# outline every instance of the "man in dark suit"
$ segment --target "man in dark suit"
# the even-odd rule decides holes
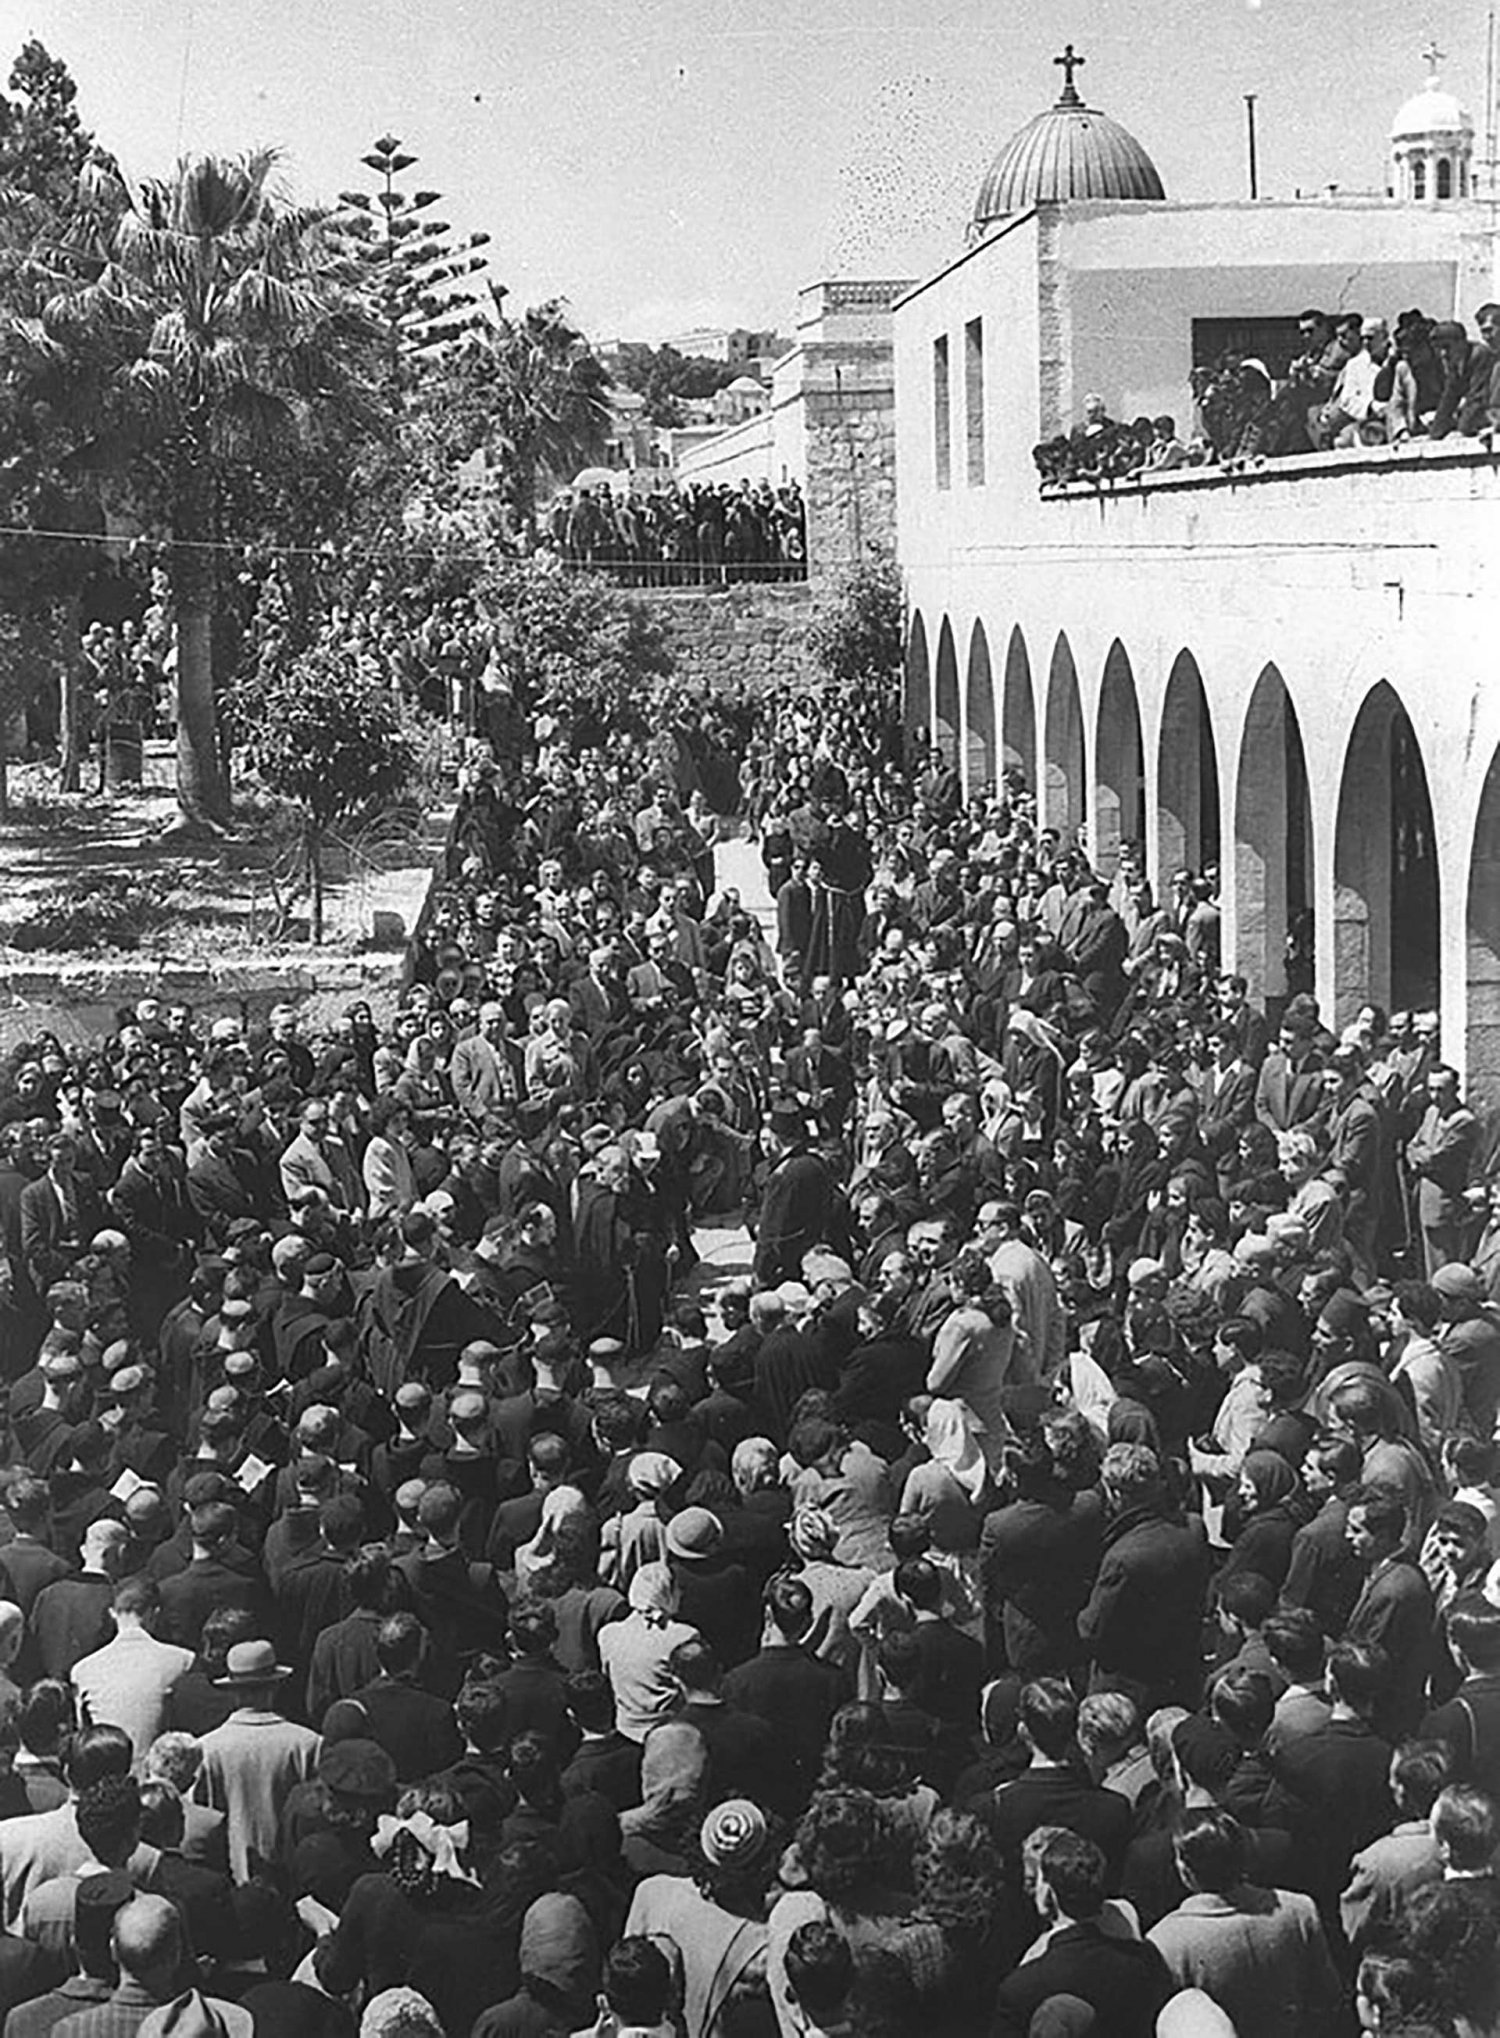
[[[980,1642],[956,1628],[943,1616],[944,1576],[926,1557],[909,1557],[898,1563],[893,1575],[894,1590],[912,1613],[912,1635],[920,1666],[913,1699],[940,1724],[973,1738],[978,1730],[980,1693],[984,1675],[983,1652]]]
[[[1077,1615],[1088,1599],[1099,1566],[1104,1534],[1104,1512],[1097,1490],[1078,1491],[1060,1473],[1045,1431],[1026,1445],[1013,1462],[1015,1497],[986,1516],[981,1532],[979,1558],[988,1626],[997,1640],[1003,1639],[1005,1662],[1021,1677],[1065,1675],[1086,1653],[1077,1629]]]
[[[368,1716],[370,1737],[386,1750],[395,1765],[398,1782],[404,1784],[429,1775],[458,1760],[464,1751],[450,1704],[420,1686],[425,1637],[421,1623],[412,1613],[396,1612],[382,1621],[375,1637],[381,1676],[352,1695]]]
[[[221,1500],[193,1507],[190,1513],[191,1556],[182,1570],[160,1578],[164,1637],[196,1651],[200,1645],[204,1622],[212,1611],[233,1606],[264,1619],[267,1599],[258,1577],[232,1567],[226,1559],[240,1523],[234,1505]]]
[[[759,1652],[727,1675],[722,1688],[726,1703],[766,1721],[774,1731],[777,1760],[764,1782],[765,1802],[782,1817],[796,1817],[804,1809],[814,1787],[833,1714],[846,1697],[852,1696],[840,1671],[808,1654],[802,1645],[813,1624],[812,1595],[800,1578],[780,1573],[769,1582],[764,1597],[765,1614]]]
[[[777,951],[783,962],[795,966],[799,982],[805,977],[807,959],[812,937],[813,901],[812,889],[807,880],[806,858],[795,857],[788,877],[775,894],[777,917]]]
[[[6,1506],[15,1534],[0,1554],[0,1596],[20,1606],[23,1613],[29,1617],[37,1597],[46,1586],[69,1573],[68,1562],[53,1550],[47,1538],[50,1504],[49,1489],[42,1481],[24,1476],[16,1480],[8,1492]]]
[[[1253,1120],[1257,1082],[1256,1070],[1244,1053],[1236,1027],[1229,1021],[1221,1021],[1211,1032],[1215,1065],[1205,1078],[1200,1094],[1199,1138],[1210,1157],[1224,1172],[1233,1169],[1240,1135]]]
[[[1324,1059],[1317,1050],[1311,1026],[1305,1022],[1291,1017],[1281,1026],[1277,1047],[1267,1055],[1261,1067],[1255,1095],[1255,1116],[1275,1134],[1313,1124],[1325,1115],[1328,1101],[1323,1079]]]
[[[132,1151],[105,1200],[130,1244],[130,1299],[133,1326],[144,1339],[153,1342],[167,1311],[186,1288],[189,1265],[185,1242],[196,1227],[179,1167],[154,1127],[136,1132]]]
[[[1173,1522],[1165,1511],[1157,1454],[1142,1445],[1114,1444],[1106,1451],[1101,1474],[1109,1515],[1102,1562],[1090,1598],[1078,1617],[1078,1631],[1094,1661],[1093,1687],[1126,1689],[1146,1712],[1170,1703],[1194,1704],[1201,1679],[1200,1632],[1210,1570],[1209,1546],[1200,1531]]]
[[[1108,904],[1108,889],[1101,878],[1088,884],[1069,950],[1071,963],[1100,1020],[1107,1022],[1114,1016],[1124,992],[1123,965],[1129,943],[1124,924]]]
[[[1265,1059],[1269,1044],[1269,1026],[1264,1014],[1250,1002],[1248,980],[1241,975],[1227,974],[1218,979],[1218,1004],[1220,1021],[1233,1027],[1240,1055],[1257,1071]]]
[[[47,1142],[47,1172],[23,1190],[20,1197],[21,1255],[34,1291],[43,1295],[51,1284],[66,1277],[76,1259],[98,1228],[99,1206],[93,1190],[78,1172],[76,1142],[67,1134],[56,1134]]]
[[[581,1740],[561,1776],[564,1797],[592,1794],[602,1797],[617,1813],[640,1803],[641,1745],[617,1732],[613,1692],[603,1672],[585,1670],[569,1675],[564,1689],[568,1712]]]
[[[257,1216],[257,1202],[249,1178],[237,1154],[238,1118],[231,1112],[204,1120],[201,1140],[191,1155],[187,1169],[186,1192],[190,1207],[205,1227],[211,1241],[222,1247],[233,1221]]]
[[[726,1701],[723,1691],[723,1675],[718,1657],[707,1642],[694,1638],[677,1645],[667,1664],[682,1696],[673,1718],[695,1726],[703,1736],[709,1755],[709,1787],[715,1799],[753,1795],[776,1765],[775,1734],[767,1721]]]
[[[1266,1805],[1266,1823],[1286,1828],[1294,1835],[1298,1883],[1317,1899],[1327,1924],[1337,1930],[1338,1902],[1353,1856],[1392,1828],[1396,1814],[1389,1781],[1391,1748],[1369,1725],[1381,1697],[1387,1666],[1379,1652],[1362,1644],[1342,1641],[1330,1653],[1326,1669],[1331,1708],[1326,1724],[1278,1743],[1271,1763],[1275,1780]]]
[[[1373,1484],[1362,1487],[1348,1508],[1346,1535],[1353,1554],[1367,1567],[1364,1585],[1345,1626],[1344,1639],[1382,1650],[1390,1668],[1387,1686],[1375,1722],[1392,1740],[1412,1733],[1420,1720],[1431,1662],[1435,1611],[1432,1592],[1421,1569],[1405,1551],[1409,1522],[1405,1505],[1388,1488]]]
[[[1449,1748],[1452,1780],[1470,1784],[1500,1799],[1500,1611],[1482,1593],[1470,1591],[1457,1596],[1446,1611],[1444,1626],[1448,1648],[1462,1674],[1462,1681],[1452,1699],[1431,1711],[1421,1725],[1422,1741],[1441,1741]]]
[[[1060,1678],[1043,1678],[1022,1687],[1017,1723],[1019,1736],[1030,1757],[1029,1766],[1017,1779],[997,1787],[987,1808],[981,1802],[970,1808],[982,1811],[992,1831],[1013,1890],[1020,1891],[1022,1850],[1029,1835],[1041,1826],[1062,1826],[1099,1848],[1111,1887],[1117,1887],[1132,1824],[1131,1804],[1123,1797],[1092,1782],[1075,1749],[1078,1703],[1069,1686]]]
[[[1099,1847],[1069,1831],[1049,1841],[1042,1855],[1037,1880],[1037,1902],[1048,1931],[1046,1946],[1019,1965],[999,1988],[991,2031],[994,2038],[1026,2038],[1035,2009],[1054,1996],[1076,1997],[1092,2008],[1100,2029],[1114,2038],[1152,2038],[1158,2014],[1175,1989],[1162,1955],[1148,1942],[1118,1937],[1103,1930],[1100,1916],[1110,1884],[1104,1856]]]
[[[808,1131],[799,1107],[778,1103],[768,1115],[761,1133],[762,1150],[771,1164],[757,1226],[754,1271],[758,1287],[774,1287],[783,1281],[800,1279],[803,1255],[813,1246],[826,1241],[834,1204],[834,1184],[825,1163],[808,1149]]]

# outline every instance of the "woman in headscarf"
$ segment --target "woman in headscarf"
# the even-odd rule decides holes
[[[662,1561],[665,1554],[664,1528],[658,1502],[682,1476],[682,1468],[663,1452],[639,1451],[631,1459],[625,1476],[633,1505],[606,1521],[602,1529],[599,1574],[603,1582],[621,1591],[627,1591],[636,1573],[645,1565]]]
[[[859,1647],[849,1628],[850,1617],[877,1573],[840,1564],[833,1557],[838,1536],[837,1524],[820,1509],[806,1505],[794,1513],[788,1532],[796,1574],[807,1587],[812,1599],[812,1623],[800,1644],[810,1655],[852,1672],[858,1661]]]
[[[961,1399],[935,1398],[927,1408],[923,1437],[929,1460],[914,1467],[907,1478],[898,1511],[904,1516],[917,1516],[927,1524],[933,1545],[941,1552],[972,1560],[978,1549],[983,1519],[997,1502],[989,1465],[982,1447],[982,1432],[971,1408]]]
[[[535,1588],[538,1576],[547,1572],[552,1564],[558,1529],[562,1522],[573,1519],[588,1519],[592,1513],[584,1495],[577,1487],[564,1484],[550,1489],[544,1497],[539,1525],[534,1536],[516,1549],[514,1560],[515,1579],[518,1593]]]
[[[1302,1489],[1297,1475],[1285,1458],[1275,1451],[1252,1449],[1241,1463],[1238,1480],[1239,1519],[1241,1526],[1219,1576],[1219,1582],[1238,1572],[1252,1571],[1261,1574],[1278,1592],[1286,1578],[1290,1563],[1292,1542],[1302,1522],[1297,1504]]]
[[[1034,1372],[1016,1331],[1008,1298],[994,1283],[986,1261],[977,1251],[964,1251],[948,1270],[955,1296],[954,1307],[937,1328],[926,1383],[928,1393],[964,1403],[976,1421],[984,1454],[992,1469],[999,1469],[1006,1443],[1014,1439],[1004,1403],[1007,1385],[1031,1381]]]
[[[671,1941],[680,1954],[686,2038],[726,2038],[735,2028],[736,2011],[755,2001],[765,2008],[766,1896],[775,1878],[776,1855],[765,1815],[755,1803],[739,1798],[716,1806],[703,1821],[686,1875],[652,1874],[638,1886],[625,1927],[627,1936],[642,1934]]]
[[[667,1666],[672,1652],[682,1641],[697,1638],[697,1630],[676,1618],[679,1604],[678,1586],[666,1564],[654,1562],[643,1566],[631,1579],[627,1595],[630,1613],[601,1631],[598,1642],[601,1665],[614,1693],[617,1731],[634,1742],[644,1742],[651,1729],[665,1719],[679,1702],[680,1691]]]
[[[575,1896],[554,1890],[536,1898],[525,1911],[519,1942],[520,1991],[507,2002],[486,2009],[476,2024],[471,2038],[562,2038],[591,2024],[601,1967],[598,1937],[586,1911]]]
[[[708,1746],[698,1729],[686,1721],[667,1721],[652,1728],[643,1741],[641,1778],[642,1804],[620,1814],[623,1857],[628,1867],[638,1876],[687,1875],[707,1796]]]
[[[417,1989],[435,2008],[446,2034],[468,2034],[481,2010],[513,1993],[518,1980],[512,1951],[493,1931],[478,1884],[463,1862],[469,1833],[457,1800],[439,1784],[424,1784],[404,1791],[395,1814],[380,1817],[370,1844],[381,1868],[356,1880],[334,1930],[320,1941],[311,1958],[318,1986],[340,1998],[361,1987],[367,1997],[401,1985]]]
[[[1110,1179],[1113,1191],[1110,1210],[1103,1229],[1103,1239],[1110,1249],[1116,1269],[1123,1270],[1139,1253],[1141,1235],[1153,1194],[1164,1187],[1170,1166],[1161,1154],[1157,1137],[1142,1119],[1124,1120],[1114,1132],[1114,1156],[1104,1173]]]

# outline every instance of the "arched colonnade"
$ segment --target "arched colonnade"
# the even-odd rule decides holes
[[[1084,842],[1096,866],[1111,874],[1122,843],[1136,843],[1159,896],[1179,871],[1219,873],[1225,967],[1242,972],[1273,1011],[1298,988],[1315,989],[1331,1023],[1347,1023],[1367,1000],[1390,1010],[1419,1010],[1443,1003],[1445,1051],[1465,1064],[1471,1090],[1500,1104],[1500,751],[1484,780],[1462,880],[1442,882],[1429,768],[1407,705],[1390,682],[1378,680],[1359,701],[1338,758],[1310,757],[1294,690],[1277,662],[1264,663],[1249,690],[1216,684],[1187,645],[1146,685],[1129,646],[1115,638],[1096,671],[1084,670],[1066,630],[1038,643],[1016,627],[976,620],[964,635],[950,619],[912,615],[908,640],[907,719],[913,733],[937,744],[960,771],[967,796],[983,796],[1009,773],[1037,793],[1041,825]],[[1445,963],[1443,942],[1455,938],[1462,916],[1462,963]]]

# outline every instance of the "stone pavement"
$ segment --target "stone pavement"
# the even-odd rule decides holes
[[[719,1224],[695,1225],[692,1240],[701,1260],[681,1290],[696,1299],[710,1296],[727,1281],[749,1273],[753,1252],[752,1243],[744,1227]],[[753,914],[774,947],[776,915],[774,902],[767,887],[758,842],[739,832],[717,844],[715,856],[717,884],[736,887],[745,908]],[[726,823],[726,828],[738,828],[740,824]]]

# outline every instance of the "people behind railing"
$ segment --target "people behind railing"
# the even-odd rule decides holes
[[[644,495],[602,484],[563,490],[546,518],[546,542],[566,567],[610,573],[633,586],[719,585],[739,581],[792,581],[806,578],[806,505],[796,480],[774,491],[768,482],[717,483],[656,486]]]
[[[1408,443],[1416,439],[1487,438],[1500,426],[1500,305],[1487,303],[1475,314],[1481,337],[1475,341],[1458,321],[1435,321],[1416,308],[1403,311],[1392,328],[1385,318],[1307,310],[1297,321],[1303,348],[1279,378],[1259,358],[1231,351],[1191,372],[1195,430],[1187,445],[1179,440],[1172,417],[1112,420],[1101,395],[1087,395],[1079,425],[1036,446],[1033,456],[1043,487],[1069,483],[1111,484],[1187,466],[1231,466],[1303,453]]]

